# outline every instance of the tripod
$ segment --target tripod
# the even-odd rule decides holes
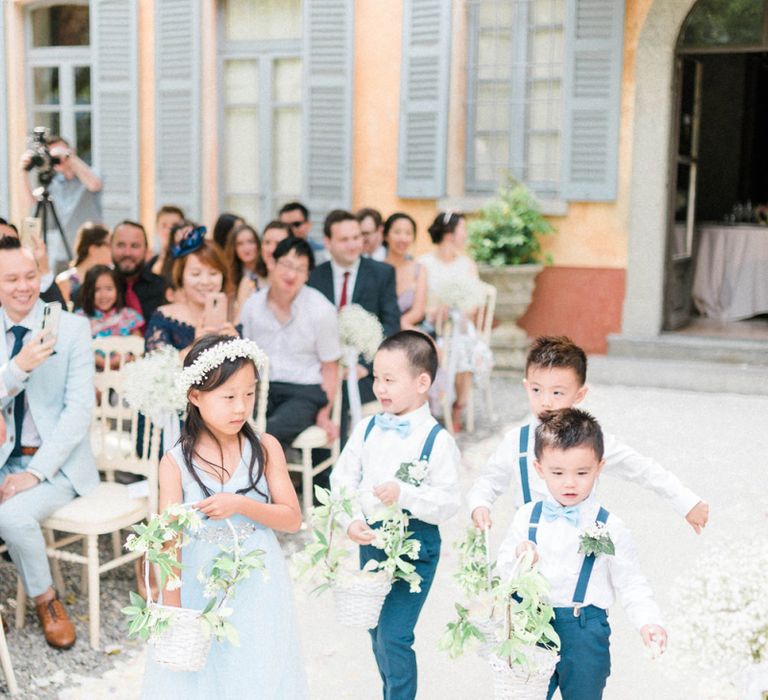
[[[56,211],[53,200],[46,184],[43,184],[33,193],[37,200],[35,212],[35,217],[41,219],[41,227],[45,243],[47,244],[47,231],[48,213],[50,213],[52,219],[60,236],[67,255],[67,259],[72,259],[72,253]]]

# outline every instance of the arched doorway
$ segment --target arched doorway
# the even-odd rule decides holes
[[[768,0],[698,0],[683,22],[676,42],[669,198],[664,274],[663,330],[679,330],[693,334],[768,338],[768,185],[768,133],[764,126],[768,117]]]

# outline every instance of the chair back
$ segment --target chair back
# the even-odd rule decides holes
[[[479,336],[486,344],[490,346],[497,294],[496,288],[492,285],[481,281],[480,285],[483,292],[482,302],[478,309],[478,313],[476,319],[476,329]]]
[[[144,340],[139,336],[133,335],[129,336],[112,336],[98,337],[93,340],[93,352],[103,353],[104,359],[104,366],[102,372],[107,373],[119,371],[125,363],[142,356],[144,352]]]
[[[266,422],[267,404],[269,388],[269,360],[265,357],[265,361],[264,365],[259,372],[259,380],[257,388],[257,398],[254,409],[253,422],[254,428],[258,434],[266,431]]]

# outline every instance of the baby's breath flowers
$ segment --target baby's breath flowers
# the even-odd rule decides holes
[[[357,304],[348,304],[341,309],[338,318],[339,339],[342,346],[353,348],[368,361],[372,361],[375,354],[383,339],[383,328],[377,317],[367,311]]]

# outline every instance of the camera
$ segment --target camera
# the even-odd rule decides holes
[[[48,145],[47,135],[48,129],[45,127],[35,127],[30,136],[28,142],[28,152],[30,155],[30,161],[25,167],[26,172],[36,168],[38,179],[41,184],[46,185],[50,183],[55,175],[54,166],[58,165],[61,161],[60,157],[51,155]]]

